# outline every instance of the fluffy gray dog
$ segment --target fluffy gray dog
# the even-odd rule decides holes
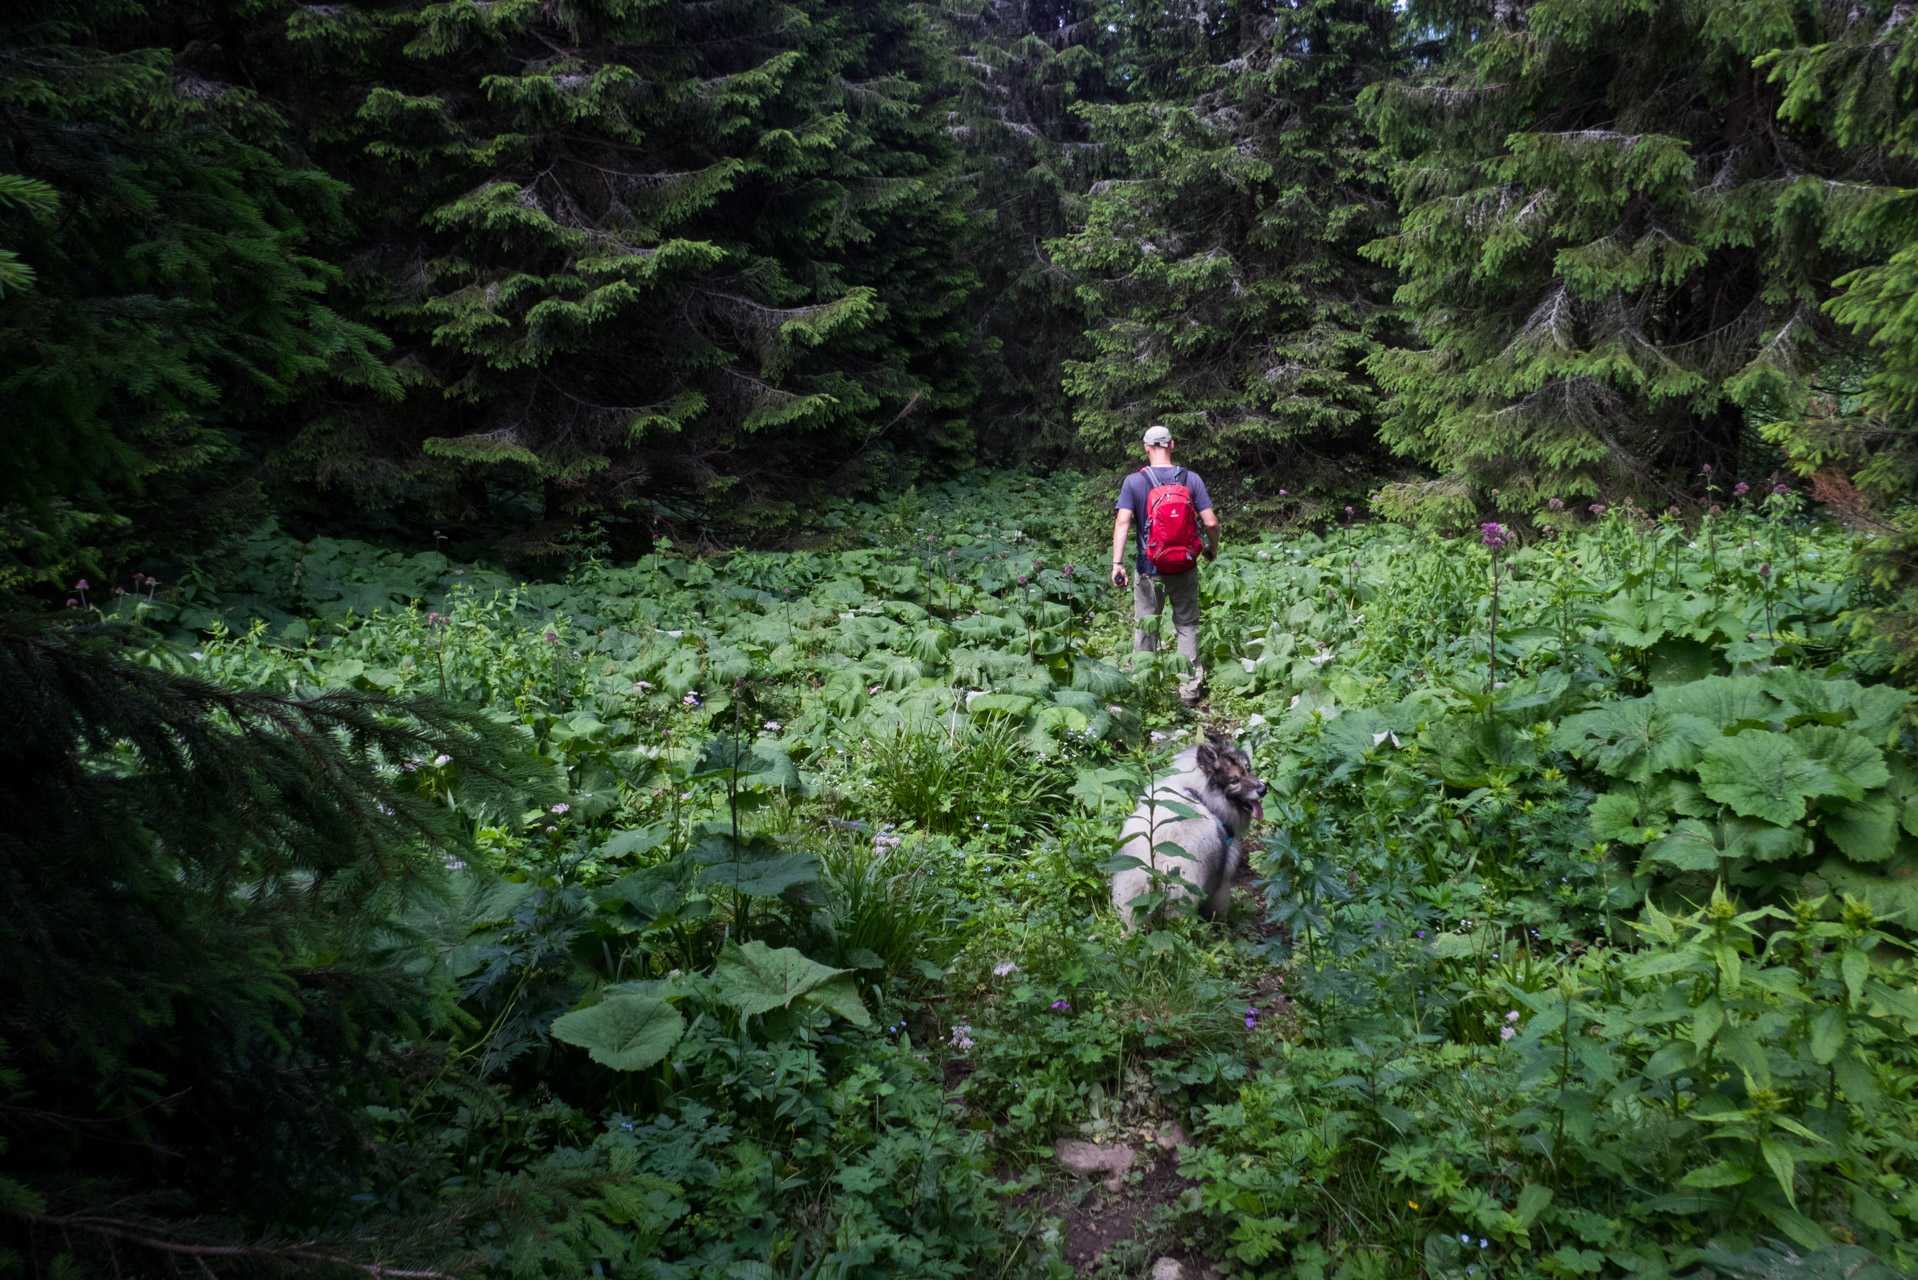
[[[1247,755],[1222,734],[1208,732],[1206,742],[1179,754],[1173,762],[1179,772],[1158,784],[1151,797],[1143,799],[1122,830],[1126,838],[1118,852],[1148,865],[1119,870],[1113,880],[1113,902],[1129,929],[1136,923],[1132,901],[1152,892],[1152,871],[1165,877],[1176,871],[1185,882],[1167,881],[1164,889],[1171,900],[1198,894],[1202,917],[1222,920],[1228,908],[1231,881],[1243,857],[1237,840],[1255,817],[1263,817],[1262,800],[1268,786],[1252,775]],[[1165,804],[1169,800],[1197,813],[1185,818]],[[1182,854],[1158,851],[1154,845],[1177,844]]]

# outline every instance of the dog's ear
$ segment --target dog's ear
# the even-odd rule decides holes
[[[1219,747],[1212,740],[1199,745],[1195,754],[1195,762],[1200,771],[1210,777],[1216,775],[1219,771],[1221,760]]]
[[[1208,728],[1204,731],[1206,739],[1214,746],[1221,749],[1229,748],[1230,744],[1230,737],[1225,731],[1215,728]]]

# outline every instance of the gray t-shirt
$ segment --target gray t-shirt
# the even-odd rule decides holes
[[[1211,509],[1212,505],[1203,481],[1198,474],[1177,466],[1168,466],[1134,471],[1125,479],[1115,504],[1115,510],[1131,510],[1137,548],[1135,571],[1141,574],[1157,574],[1145,556],[1145,540],[1147,519],[1146,500],[1151,489],[1161,484],[1180,483],[1185,484],[1192,494],[1195,515]]]

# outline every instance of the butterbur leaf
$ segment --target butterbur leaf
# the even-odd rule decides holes
[[[1697,819],[1683,819],[1667,835],[1650,844],[1646,851],[1649,858],[1666,863],[1681,870],[1711,872],[1717,870],[1722,852],[1718,846],[1712,825]]]
[[[1884,786],[1892,779],[1882,751],[1856,732],[1817,724],[1794,729],[1789,736],[1807,758],[1823,764],[1833,775],[1836,794],[1850,801],[1861,800],[1867,790]]]
[[[1860,862],[1885,862],[1896,852],[1899,835],[1899,816],[1896,804],[1888,794],[1879,792],[1857,803],[1845,805],[1825,817],[1824,830],[1835,846],[1850,859]]]
[[[1592,834],[1596,840],[1623,840],[1637,844],[1639,802],[1635,794],[1623,792],[1612,792],[1598,797],[1591,806],[1590,817]]]
[[[1567,719],[1556,732],[1555,745],[1592,760],[1605,774],[1644,783],[1656,772],[1687,770],[1698,761],[1700,748],[1720,736],[1717,727],[1697,717],[1664,712],[1649,697],[1606,705]]]
[[[819,864],[812,854],[789,854],[760,859],[721,862],[705,867],[698,882],[704,887],[723,887],[748,896],[763,897],[774,896],[818,878]]]
[[[858,994],[856,982],[850,973],[842,973],[828,979],[817,987],[803,994],[800,999],[807,1003],[819,1006],[857,1026],[864,1027],[872,1025],[872,1019],[866,1007]]]
[[[1658,706],[1670,714],[1695,717],[1711,725],[1717,735],[1748,728],[1769,728],[1780,720],[1780,703],[1769,694],[1760,678],[1713,676],[1686,684],[1662,688],[1652,697]]]
[[[1807,850],[1806,829],[1796,826],[1782,827],[1760,820],[1727,815],[1721,823],[1721,846],[1726,856],[1764,862],[1793,856]]]
[[[663,823],[650,826],[616,832],[595,851],[601,858],[627,857],[650,851],[666,841],[669,832]]]
[[[1802,820],[1808,798],[1834,793],[1835,781],[1823,764],[1807,759],[1787,736],[1765,732],[1749,732],[1711,742],[1698,762],[1698,771],[1705,793],[1742,816],[1758,818],[1782,826]]]
[[[796,998],[818,989],[833,978],[851,972],[818,964],[792,948],[771,949],[758,939],[742,944],[729,943],[715,962],[713,976],[719,985],[719,997],[745,1015],[762,1014],[772,1009],[788,1007]]]
[[[557,1039],[586,1049],[593,1060],[616,1070],[639,1071],[663,1059],[684,1032],[683,1018],[672,1006],[662,999],[631,995],[613,997],[591,1007],[562,1015],[552,1023],[552,1035]]]

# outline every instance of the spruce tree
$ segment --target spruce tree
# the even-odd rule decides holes
[[[1907,667],[1918,654],[1918,532],[1911,523],[1910,504],[1918,494],[1918,190],[1918,37],[1918,15],[1910,6],[1879,3],[1848,8],[1838,15],[1830,39],[1812,47],[1782,51],[1765,61],[1785,91],[1782,114],[1787,121],[1824,128],[1850,161],[1845,177],[1855,193],[1833,233],[1864,265],[1838,278],[1825,311],[1865,343],[1856,359],[1826,369],[1764,426],[1767,436],[1785,447],[1799,470],[1829,483],[1835,471],[1883,508],[1903,508],[1892,534],[1867,545],[1866,568],[1895,601],[1871,620]]]
[[[1398,68],[1398,25],[1391,5],[1372,0],[1312,0],[1285,8],[1256,3],[1154,7],[1108,4],[1096,19],[1119,33],[1113,75],[1128,85],[1124,103],[1082,105],[1113,176],[1095,185],[1080,207],[1075,230],[1049,247],[1094,316],[1090,354],[1065,366],[1081,435],[1103,458],[1129,453],[1146,425],[1163,421],[1181,441],[1181,459],[1257,483],[1230,491],[1235,504],[1278,503],[1280,490],[1361,484],[1346,456],[1366,450],[1378,400],[1362,365],[1390,331],[1389,279],[1358,250],[1393,225],[1378,149],[1355,107],[1363,85]]]
[[[983,389],[977,412],[986,454],[994,458],[1055,457],[1080,453],[1064,383],[1064,360],[1082,351],[1088,316],[1070,278],[1047,256],[1045,245],[1070,231],[1068,211],[1107,170],[1108,148],[1094,139],[1078,104],[1116,101],[1125,90],[1108,75],[1107,61],[1117,41],[1099,17],[1102,0],[964,0],[938,8],[955,86],[946,105],[948,127],[963,152],[966,207],[971,220],[967,246],[981,279],[966,311],[981,340],[977,353]]]
[[[238,458],[237,437],[321,380],[391,391],[375,330],[342,317],[327,295],[339,272],[312,255],[315,229],[339,220],[345,189],[288,147],[283,122],[269,101],[245,85],[191,74],[168,49],[147,45],[142,6],[117,0],[29,0],[0,14],[0,287],[0,386],[9,422],[8,463],[0,478],[0,580],[51,582],[78,568],[98,570],[158,549],[174,552],[213,525],[260,518],[247,484],[223,472]]]
[[[861,465],[963,445],[962,412],[971,397],[959,303],[973,283],[958,249],[958,206],[946,187],[952,146],[928,112],[921,82],[930,54],[921,28],[901,12],[823,0],[795,5],[723,3],[340,7],[290,13],[282,57],[325,65],[312,145],[365,196],[359,288],[368,312],[390,328],[415,391],[396,409],[365,398],[314,418],[289,460],[305,472],[379,500],[385,476],[407,476],[429,496],[515,488],[539,493],[550,520],[522,546],[538,551],[579,515],[726,495],[731,519],[778,518],[801,478],[849,483]]]
[[[1435,61],[1428,74],[1371,91],[1371,117],[1398,152],[1397,182],[1405,224],[1372,251],[1404,277],[1397,298],[1417,324],[1417,345],[1377,353],[1369,363],[1393,401],[1382,436],[1393,449],[1436,470],[1439,480],[1392,489],[1388,505],[1464,513],[1480,503],[1522,512],[1549,501],[1628,497],[1658,509],[1695,493],[1702,465],[1733,476],[1744,461],[1748,411],[1785,401],[1830,350],[1835,329],[1820,307],[1848,258],[1832,236],[1853,190],[1834,177],[1845,164],[1818,130],[1778,118],[1783,92],[1757,60],[1819,41],[1826,14],[1810,0],[1760,6],[1729,0],[1674,5],[1637,0],[1542,0],[1534,4],[1412,5],[1413,18],[1427,25]]]

